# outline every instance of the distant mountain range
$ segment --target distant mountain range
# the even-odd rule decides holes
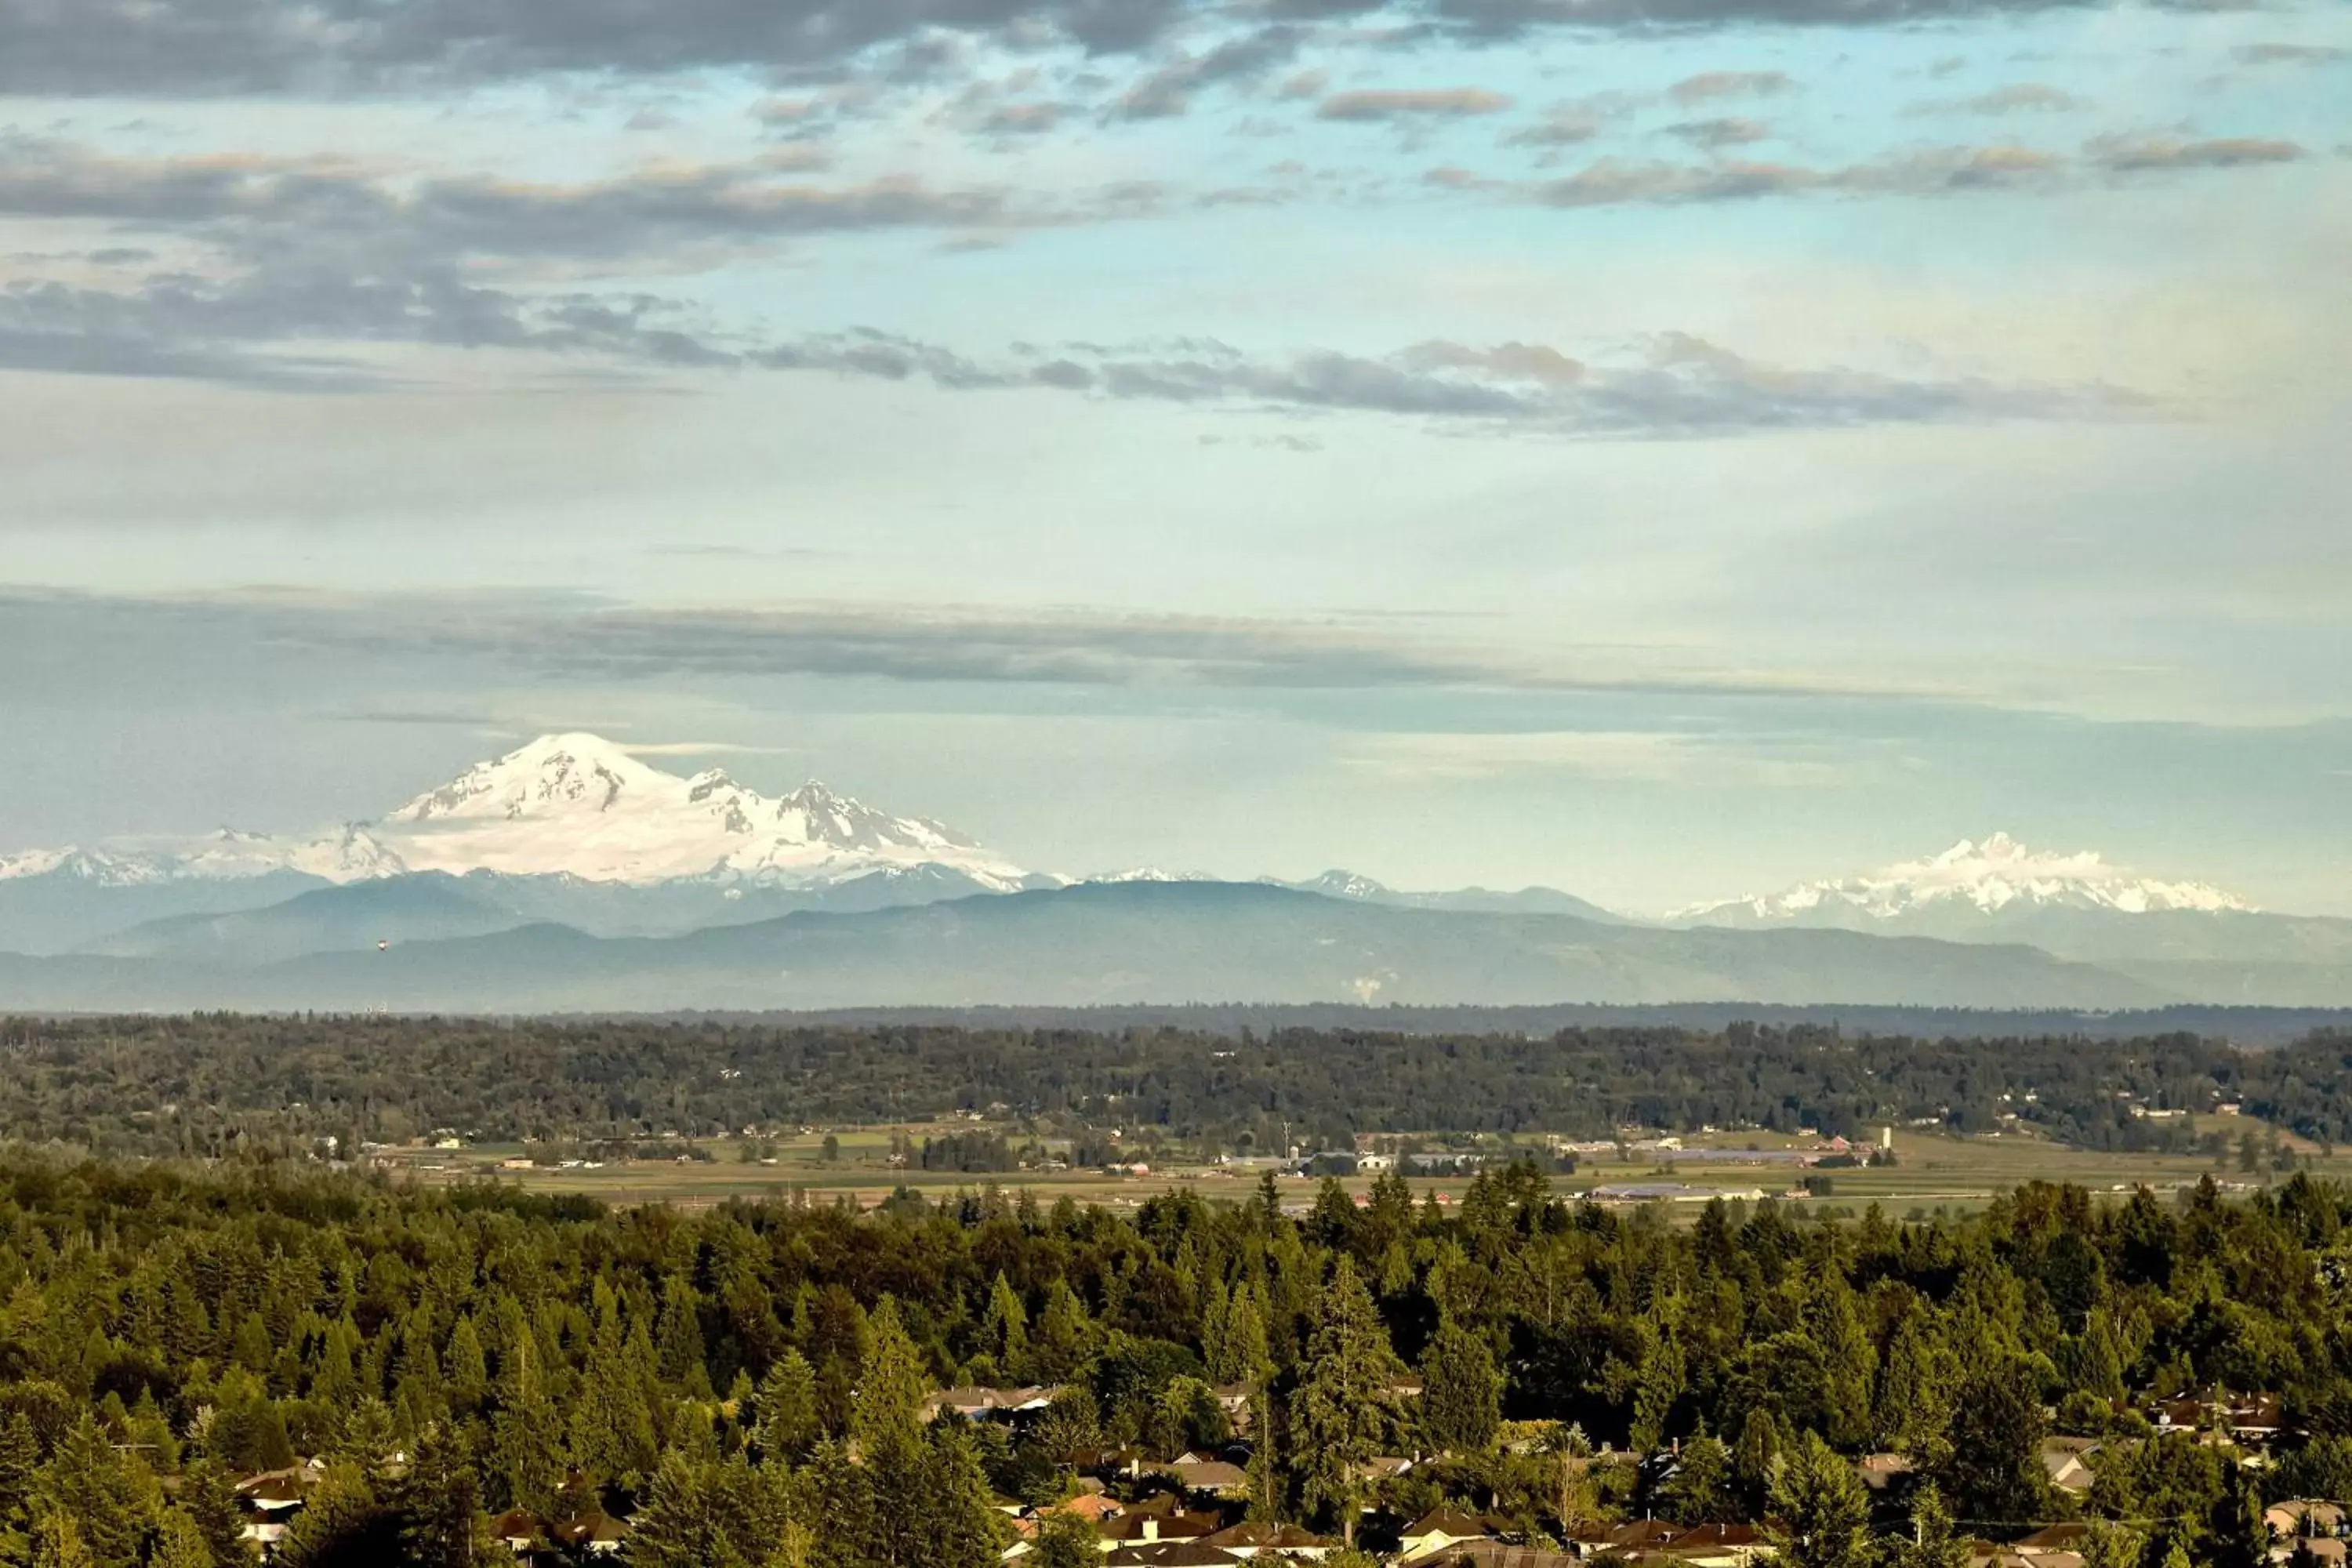
[[[0,1008],[377,1006],[506,1011],[1342,1002],[1434,1005],[1722,1002],[2107,1009],[2192,1003],[2352,1006],[2352,921],[2269,914],[2208,883],[2150,879],[2090,854],[2040,854],[1999,833],[1921,860],[1640,921],[1553,889],[1403,892],[1342,870],[1302,881],[1233,882],[1141,869],[1087,879],[1026,869],[940,822],[883,812],[814,784],[770,798],[716,771],[678,777],[591,734],[549,735],[415,797],[378,820],[286,837],[226,830],[193,841],[126,841],[0,858]]]

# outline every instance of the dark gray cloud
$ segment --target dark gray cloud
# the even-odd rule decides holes
[[[714,68],[747,69],[786,79],[837,72],[853,60],[880,65],[896,79],[920,79],[953,67],[964,41],[983,38],[1021,46],[1060,44],[1099,55],[1150,53],[1232,15],[1216,0],[0,0],[0,93],[66,95],[208,96],[439,89],[559,73],[602,79],[639,78]],[[1982,16],[2098,8],[2108,0],[1265,0],[1250,11],[1275,23],[1347,23],[1384,16],[1400,40],[1442,35],[1505,39],[1540,27],[1658,32],[1750,25],[1893,26]],[[2216,0],[2177,0],[2204,9]]]
[[[1052,37],[1092,51],[1133,51],[1162,37],[1189,14],[1188,0],[174,0],[160,5],[146,0],[0,0],[0,90],[27,93],[232,94],[438,87],[544,74],[647,75],[715,68],[745,68],[786,72],[835,65],[877,47],[921,43],[931,34]]]
[[[1362,89],[1341,92],[1324,99],[1318,110],[1318,117],[1328,121],[1366,121],[1468,117],[1497,112],[1508,108],[1513,100],[1505,94],[1472,87],[1436,89]]]
[[[2095,167],[2122,174],[2252,167],[2298,161],[2306,155],[2305,149],[2292,141],[2259,138],[2187,139],[2163,134],[2104,136],[2087,144],[2086,156]]]
[[[1277,23],[1227,40],[1199,55],[1181,53],[1158,67],[1119,96],[1108,110],[1113,118],[1138,120],[1169,118],[1187,113],[1198,93],[1213,87],[1254,82],[1294,60],[1306,37],[1303,27]]]
[[[0,641],[41,646],[58,626],[111,648],[206,650],[194,664],[205,668],[227,648],[269,648],[276,658],[308,648],[340,667],[347,655],[410,671],[445,662],[478,679],[486,664],[512,676],[563,684],[807,677],[929,683],[1289,690],[1455,689],[1527,692],[1906,699],[1923,694],[1895,686],[1787,679],[1748,671],[1629,668],[1625,658],[1529,659],[1512,651],[1401,633],[1393,616],[1285,618],[908,605],[646,608],[560,596],[334,595],[252,592],[146,598],[0,588]],[[400,721],[459,721],[460,713],[425,710]]]
[[[320,342],[500,351],[645,373],[815,373],[887,381],[918,381],[961,393],[1019,389],[1297,416],[1344,413],[1411,417],[1486,433],[1591,439],[1720,437],[1766,430],[1937,422],[2092,417],[2146,411],[2147,402],[2115,387],[2005,385],[1980,379],[1908,379],[1841,369],[1799,370],[1766,365],[1681,333],[1657,337],[1633,361],[1587,362],[1544,344],[1426,342],[1380,356],[1318,349],[1285,357],[1255,356],[1220,342],[1187,340],[1131,346],[1070,344],[983,355],[868,328],[747,343],[698,331],[690,311],[647,295],[525,297],[466,282],[448,271],[354,280],[340,273],[261,268],[224,285],[161,273],[131,291],[25,284],[0,292],[0,367],[95,374],[196,377],[252,385],[363,390],[392,374],[355,360],[315,361],[299,351]]]

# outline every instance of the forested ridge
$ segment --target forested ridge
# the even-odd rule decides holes
[[[1957,1532],[2007,1533],[2072,1514],[2125,1521],[2097,1533],[2102,1564],[2260,1562],[2263,1500],[2352,1495],[2352,1194],[2305,1175],[2238,1202],[2204,1188],[2102,1205],[2079,1190],[2033,1185],[1964,1221],[1793,1224],[1769,1203],[1746,1215],[1717,1204],[1688,1229],[1551,1197],[1532,1166],[1493,1171],[1447,1210],[1386,1178],[1361,1206],[1330,1184],[1304,1218],[1286,1218],[1270,1189],[1235,1205],[1171,1194],[1125,1215],[986,1190],[929,1203],[905,1194],[876,1212],[778,1203],[619,1212],[488,1187],[424,1192],[276,1163],[185,1168],[57,1163],[12,1155],[0,1174],[0,1563],[192,1568],[245,1562],[229,1478],[317,1456],[323,1465],[279,1554],[290,1565],[506,1562],[486,1522],[500,1510],[630,1521],[624,1560],[662,1568],[985,1568],[1010,1539],[992,1499],[1050,1504],[1107,1448],[1150,1460],[1221,1448],[1245,1465],[1247,1512],[1378,1540],[1448,1499],[1540,1542],[1615,1517],[1767,1521],[1792,1568],[1958,1563]],[[2280,1435],[2261,1468],[2193,1432],[2151,1433],[2152,1401],[2207,1390],[2276,1394]],[[926,1390],[973,1383],[1046,1385],[1051,1404],[1020,1426],[921,1419]],[[2040,1445],[2052,1429],[2100,1438],[2096,1484],[2079,1500],[2048,1484]],[[1872,1504],[1853,1461],[1873,1451],[1902,1456],[1919,1484],[1897,1512]],[[1081,1526],[1050,1517],[1041,1563],[1094,1563]],[[1402,1476],[1375,1477],[1366,1460],[1412,1452],[1434,1457]]]
[[[941,1026],[215,1016],[0,1021],[0,1138],[58,1142],[109,1154],[216,1154],[254,1141],[401,1142],[442,1127],[499,1141],[714,1135],[742,1127],[906,1120],[985,1110],[1063,1133],[1114,1124],[1232,1146],[1278,1147],[1284,1127],[1337,1145],[1357,1131],[1552,1132],[1602,1138],[1622,1126],[1861,1132],[1886,1122],[1930,1120],[1965,1132],[1990,1130],[2010,1113],[2055,1138],[2091,1148],[2131,1150],[2178,1144],[2187,1129],[2132,1110],[2203,1110],[2234,1100],[2249,1113],[2326,1142],[2352,1140],[2352,1036],[2322,1032],[2284,1049],[2249,1049],[2186,1033],[2118,1041],[2055,1035],[2000,1039],[1847,1037],[1819,1027],[1589,1028],[1535,1037],[1298,1029],[1242,1037],[1171,1028],[1093,1031]]]

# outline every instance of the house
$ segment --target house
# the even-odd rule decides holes
[[[1165,1514],[1136,1508],[1101,1525],[1098,1532],[1106,1550],[1173,1542],[1194,1543],[1222,1527],[1222,1521],[1213,1515],[1175,1511]]]
[[[1475,1515],[1442,1506],[1405,1527],[1400,1534],[1400,1558],[1407,1563],[1424,1558],[1454,1546],[1475,1541],[1498,1539],[1500,1532],[1496,1521],[1485,1515]]]
[[[1124,1511],[1124,1505],[1102,1491],[1077,1495],[1038,1510],[1041,1514],[1055,1512],[1072,1514],[1098,1526],[1106,1521],[1118,1517]]]
[[[2072,1555],[2079,1564],[2081,1551],[2091,1536],[2091,1525],[2077,1521],[2067,1521],[2046,1526],[2011,1543],[2010,1551],[2046,1568],[2053,1568],[2054,1560]]]
[[[1151,1467],[1151,1472],[1172,1479],[1188,1494],[1207,1498],[1244,1492],[1250,1479],[1242,1468],[1228,1462],[1192,1455],[1187,1455],[1172,1463]]]
[[[550,1527],[550,1535],[575,1555],[607,1556],[620,1553],[630,1531],[627,1523],[606,1515],[599,1509]]]
[[[1666,1551],[1671,1542],[1688,1532],[1685,1526],[1674,1522],[1650,1519],[1622,1523],[1610,1530],[1602,1539],[1600,1550],[1609,1553],[1626,1556]]]
[[[245,1521],[241,1532],[243,1538],[256,1544],[264,1557],[270,1556],[286,1537],[292,1517],[302,1509],[313,1475],[306,1468],[297,1468],[257,1474],[244,1479],[236,1485],[236,1503]]]
[[[1471,1542],[1441,1550],[1422,1562],[1428,1568],[1577,1568],[1580,1559],[1561,1552],[1489,1539]]]
[[[1222,1551],[1236,1561],[1246,1561],[1264,1554],[1318,1561],[1339,1549],[1340,1542],[1316,1535],[1296,1525],[1244,1522],[1202,1537],[1197,1546]]]
[[[1031,1414],[1045,1409],[1062,1390],[1057,1387],[1022,1387],[1013,1388],[963,1387],[935,1392],[923,1402],[920,1414],[927,1423],[944,1413],[972,1420]]]
[[[2278,1436],[2284,1427],[2283,1400],[2276,1394],[2264,1394],[2235,1398],[2218,1394],[2210,1398],[2185,1396],[2156,1402],[2152,1408],[2158,1432],[2192,1431],[2226,1436],[2230,1439],[2250,1447],[2264,1447]]]
[[[1867,1454],[1854,1462],[1857,1473],[1866,1488],[1878,1494],[1890,1491],[1907,1480],[1916,1472],[1913,1461],[1904,1455],[1887,1452]]]
[[[1775,1548],[1754,1527],[1745,1524],[1709,1523],[1697,1526],[1669,1541],[1663,1549],[1670,1556],[1698,1568],[1744,1568],[1775,1554]]]
[[[523,1555],[547,1542],[549,1538],[545,1522],[529,1510],[518,1509],[499,1516],[492,1523],[492,1534],[518,1556]]]
[[[1231,1568],[1237,1560],[1226,1552],[1191,1542],[1172,1542],[1164,1544],[1127,1547],[1115,1550],[1105,1557],[1106,1568]]]
[[[2298,1499],[2281,1501],[2265,1510],[2263,1517],[2273,1540],[2290,1540],[2299,1537],[2330,1538],[2343,1536],[2352,1516],[2343,1504],[2328,1500]]]
[[[2083,1495],[2090,1491],[2095,1477],[2088,1458],[2100,1447],[2096,1439],[2075,1436],[2056,1436],[2044,1439],[2041,1447],[2041,1457],[2050,1481],[2054,1486],[2075,1496]]]

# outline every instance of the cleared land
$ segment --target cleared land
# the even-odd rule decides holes
[[[919,1144],[952,1133],[1001,1132],[1020,1143],[1017,1129],[965,1120],[816,1130],[783,1140],[680,1142],[675,1157],[507,1169],[534,1152],[518,1144],[385,1151],[377,1157],[391,1171],[429,1184],[492,1177],[537,1192],[586,1194],[614,1204],[671,1203],[698,1207],[740,1197],[877,1204],[901,1186],[929,1195],[994,1186],[1118,1206],[1186,1188],[1212,1200],[1246,1200],[1260,1179],[1259,1168],[1207,1164],[1171,1149],[1154,1155],[1147,1175],[1110,1175],[1098,1169],[962,1173],[901,1168],[888,1163],[895,1135]],[[1810,1211],[1856,1210],[1876,1202],[1894,1218],[1969,1210],[2029,1181],[2064,1183],[2121,1194],[2143,1184],[2160,1191],[2193,1184],[2209,1174],[2228,1190],[2284,1180],[2291,1173],[2263,1158],[2260,1170],[2243,1170],[2238,1142],[2248,1132],[2266,1148],[2274,1130],[2249,1118],[2198,1118],[2196,1131],[2224,1131],[2231,1141],[2227,1159],[2089,1152],[2022,1132],[1965,1137],[1924,1130],[1897,1130],[1895,1165],[1836,1168],[1797,1165],[1785,1154],[1816,1148],[1816,1140],[1747,1132],[1685,1135],[1685,1151],[1580,1155],[1575,1172],[1552,1178],[1564,1195],[1623,1186],[1687,1189],[1693,1201],[1664,1200],[1668,1210],[1696,1212],[1698,1194],[1785,1197]],[[2352,1177],[2352,1152],[2325,1152],[2310,1142],[2278,1132],[2296,1168]],[[1458,1199],[1468,1177],[1408,1175],[1414,1193]],[[1319,1179],[1279,1176],[1288,1205],[1311,1203]],[[1804,1194],[1799,1184],[1807,1176],[1830,1184],[1827,1192]],[[1784,1158],[1750,1163],[1720,1157],[1751,1152]],[[1351,1193],[1369,1188],[1370,1176],[1342,1181]],[[1537,1154],[1540,1143],[1521,1138],[1518,1150]]]

